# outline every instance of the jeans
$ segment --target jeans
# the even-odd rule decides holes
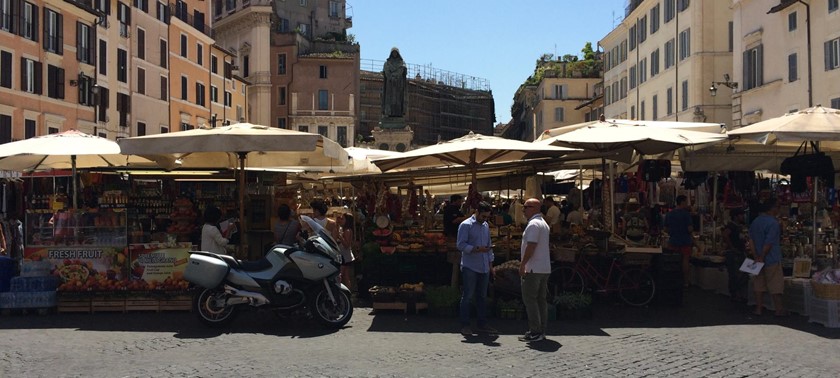
[[[460,305],[460,321],[462,326],[470,326],[470,300],[475,297],[478,318],[477,323],[478,327],[482,327],[486,325],[487,321],[486,310],[487,312],[486,303],[487,291],[489,283],[489,273],[479,273],[467,268],[462,268],[462,276],[463,290]]]
[[[522,280],[522,295],[526,310],[529,326],[529,330],[532,334],[539,333],[544,333],[547,327],[548,316],[547,301],[547,285],[550,274],[527,273]]]

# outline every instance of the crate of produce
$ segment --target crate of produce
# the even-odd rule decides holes
[[[159,311],[192,311],[192,299],[188,296],[176,296],[170,298],[159,300]]]
[[[840,284],[835,284],[823,283],[812,281],[811,283],[813,291],[813,295],[818,298],[823,299],[836,300],[840,300]]]
[[[126,311],[153,311],[158,312],[160,309],[160,299],[149,296],[131,296],[126,298],[125,307]]]
[[[831,300],[818,298],[811,296],[809,303],[809,322],[822,324],[824,326],[828,328],[840,328],[840,300]]]

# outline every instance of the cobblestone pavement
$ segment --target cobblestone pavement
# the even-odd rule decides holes
[[[502,331],[499,337],[461,337],[455,319],[393,313],[370,314],[370,308],[358,308],[348,327],[336,332],[328,332],[309,322],[288,322],[266,312],[244,313],[225,331],[207,330],[189,313],[73,314],[0,317],[0,377],[135,377],[344,376],[411,377],[498,376],[649,377],[801,377],[840,376],[840,329],[827,329],[800,316],[777,319],[771,315],[753,319],[745,305],[731,305],[725,297],[691,289],[685,307],[676,309],[667,307],[629,308],[604,300],[596,307],[594,319],[551,323],[548,340],[528,345],[515,339],[525,329],[525,321],[493,319],[492,324]]]

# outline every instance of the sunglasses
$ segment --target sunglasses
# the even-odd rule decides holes
[[[535,208],[538,206],[530,205],[527,205],[523,206],[523,208]]]

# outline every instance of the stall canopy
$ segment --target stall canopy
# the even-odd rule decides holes
[[[602,121],[594,121],[560,127],[544,131],[538,140],[542,140],[563,134],[583,128],[614,125],[619,126],[645,126],[653,128],[672,129],[715,133],[719,133],[724,127],[724,125],[715,123],[693,122],[659,121],[635,120],[613,119],[609,119]]]
[[[542,142],[557,146],[573,147],[596,152],[606,152],[617,151],[630,148],[642,155],[653,155],[668,152],[682,147],[696,145],[719,142],[727,138],[725,134],[718,134],[680,129],[659,127],[651,127],[641,123],[634,125],[604,122],[594,124],[582,127],[572,131],[543,139]]]
[[[82,169],[112,167],[133,167],[142,168],[157,167],[156,163],[148,159],[133,155],[122,155],[119,145],[114,141],[88,134],[75,130],[70,130],[61,133],[45,135],[4,144],[0,145],[0,170],[28,172],[35,171],[45,171],[59,169],[71,169],[73,173],[73,207],[77,208],[76,168]]]
[[[227,126],[207,129],[203,128],[177,132],[120,139],[118,143],[123,153],[147,156],[151,158],[164,157],[177,159],[176,163],[182,168],[239,168],[242,173],[246,167],[256,168],[333,167],[342,167],[348,164],[349,157],[346,151],[337,143],[320,135],[245,123],[239,123]],[[240,173],[240,217],[244,220],[244,211],[245,175]]]
[[[782,116],[755,123],[729,132],[729,136],[748,138],[763,144],[771,144],[777,142],[832,141],[840,140],[840,110],[816,106],[794,112],[788,113]]]
[[[523,163],[522,161],[534,158],[560,158],[576,150],[572,148],[557,147],[471,133],[466,136],[437,144],[409,151],[400,156],[372,160],[384,172],[394,170],[403,171],[422,168],[447,167],[467,167],[472,173],[472,182],[475,183],[479,167],[490,163],[513,162]]]

